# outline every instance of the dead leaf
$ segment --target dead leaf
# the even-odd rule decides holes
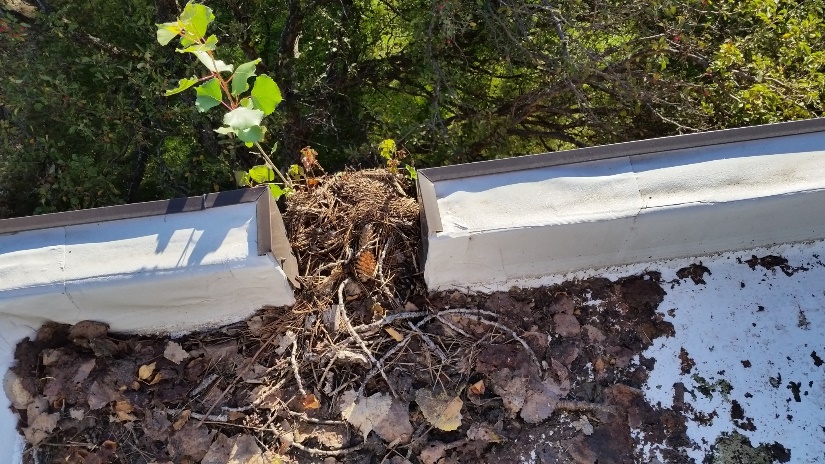
[[[564,337],[568,337],[577,336],[580,332],[581,328],[579,323],[575,316],[571,314],[561,313],[553,315],[553,320],[556,333]]]
[[[253,436],[245,434],[239,434],[229,438],[222,434],[218,434],[212,443],[201,461],[201,464],[265,464],[264,457]]]
[[[415,392],[416,401],[425,418],[429,423],[438,428],[445,431],[451,431],[455,430],[460,426],[462,417],[460,413],[463,403],[459,396],[453,397],[443,392],[435,394],[428,388],[421,388]]]
[[[107,451],[112,452],[116,451],[118,447],[116,442],[115,442],[111,440],[105,440],[101,445],[102,448]]]
[[[353,390],[348,390],[341,395],[340,402],[340,408],[342,417],[349,423],[358,429],[362,434],[366,438],[375,425],[385,419],[389,413],[392,403],[390,395],[383,393],[376,393],[371,396],[358,398],[357,393]]]
[[[427,445],[419,454],[419,458],[422,464],[438,464],[440,461],[446,454],[447,449],[445,444],[439,441],[430,441]]]
[[[167,447],[170,456],[174,458],[175,462],[182,462],[187,457],[196,462],[200,461],[205,455],[215,435],[216,431],[211,431],[206,427],[198,427],[193,423],[188,423],[174,434],[170,438]]]
[[[396,442],[402,444],[409,442],[414,430],[410,420],[409,408],[409,404],[398,399],[393,398],[389,412],[384,419],[375,424],[374,429],[377,435],[387,443],[392,443]]]
[[[278,355],[282,355],[289,349],[291,349],[293,343],[296,339],[296,334],[292,331],[287,331],[286,333],[278,337],[277,341],[278,345],[275,349],[275,351]]]
[[[509,369],[504,368],[491,372],[489,376],[493,392],[501,397],[505,408],[510,416],[514,416],[523,408],[526,396],[527,376],[516,374]]]
[[[154,441],[163,441],[168,440],[171,423],[164,412],[155,410],[153,411],[150,410],[145,413],[143,424],[143,430],[145,435],[150,439]]]
[[[386,314],[386,311],[381,304],[376,302],[377,303],[374,303],[371,309],[373,320],[373,321],[377,321],[383,319]]]
[[[256,337],[262,336],[265,332],[266,324],[264,318],[261,316],[254,316],[247,321],[247,325],[249,329],[251,334]]]
[[[531,381],[527,388],[525,400],[521,413],[521,417],[529,424],[536,424],[550,417],[554,412],[560,398],[569,393],[569,382],[565,382],[559,383],[552,379],[547,379],[540,382],[536,380]]]
[[[402,342],[404,339],[403,335],[401,335],[398,331],[391,327],[387,326],[384,330],[397,342]]]
[[[28,442],[34,446],[46,439],[57,426],[57,422],[60,417],[60,413],[48,414],[49,404],[48,400],[44,397],[38,397],[31,402],[27,408],[28,427],[23,428],[23,432]]]
[[[58,349],[44,349],[41,353],[41,363],[45,366],[50,366],[58,364],[64,356],[62,351]]]
[[[237,341],[233,340],[227,342],[215,345],[210,345],[203,347],[204,354],[207,361],[213,363],[218,363],[222,361],[234,359],[238,354],[238,348]]]
[[[78,338],[92,339],[102,337],[107,335],[109,327],[107,324],[100,322],[85,320],[77,323],[70,328],[69,331],[68,338],[74,340]]]
[[[485,392],[485,385],[483,381],[484,380],[479,380],[479,381],[473,384],[468,387],[468,392],[473,395],[483,395]]]
[[[164,352],[164,357],[169,360],[176,364],[178,364],[183,361],[190,357],[188,353],[182,348],[180,344],[172,341],[169,341],[166,346]]]
[[[303,397],[301,401],[302,407],[306,410],[312,410],[320,408],[321,404],[317,397],[314,394],[310,393]]]
[[[165,378],[161,372],[157,372],[149,383],[149,385],[155,385]]]
[[[588,436],[593,434],[594,430],[592,425],[586,416],[582,415],[579,420],[572,423],[573,427],[577,430],[583,433]]]
[[[110,386],[98,381],[96,381],[90,386],[87,401],[91,410],[95,410],[100,409],[118,398],[118,393]]]
[[[191,415],[191,410],[188,409],[181,412],[178,418],[172,425],[173,429],[177,431],[181,430],[187,423]]]
[[[11,370],[7,370],[3,380],[3,385],[5,393],[15,409],[26,409],[33,400],[33,396],[24,385],[24,381]]]
[[[145,381],[151,378],[154,372],[156,365],[156,361],[146,365],[142,365],[139,369],[138,374],[139,379]]]
[[[493,428],[493,427],[486,423],[473,423],[467,431],[467,439],[481,441],[487,443],[498,443],[504,440]]]
[[[130,421],[134,421],[138,419],[133,413],[133,406],[127,401],[117,401],[113,408],[119,422]]]
[[[96,365],[96,359],[92,358],[78,366],[75,374],[72,379],[72,383],[78,384],[82,383],[89,375]]]

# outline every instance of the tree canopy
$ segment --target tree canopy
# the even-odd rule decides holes
[[[411,155],[417,167],[468,162],[683,133],[822,116],[825,99],[825,2],[804,0],[654,0],[635,2],[600,0],[208,0],[217,18],[212,26],[228,63],[262,59],[257,69],[273,77],[285,97],[269,119],[266,143],[279,142],[274,162],[284,165],[296,161],[303,146],[313,146],[326,169],[377,164],[379,141],[392,138]],[[163,95],[182,76],[200,75],[199,62],[156,43],[156,26],[179,15],[179,4],[170,0],[85,1],[0,0],[0,139],[0,217],[14,216],[202,193],[235,187],[232,171],[259,164],[254,153],[236,140],[216,137],[221,115],[196,112],[193,94]]]

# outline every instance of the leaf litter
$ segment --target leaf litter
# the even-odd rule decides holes
[[[20,420],[19,429],[26,442],[25,463],[279,463],[312,462],[446,464],[476,462],[524,462],[516,443],[540,433],[547,438],[543,462],[634,462],[632,428],[661,443],[684,446],[678,413],[647,405],[639,391],[651,362],[638,356],[657,337],[670,335],[674,329],[656,312],[664,294],[656,272],[613,280],[594,278],[534,289],[513,289],[488,295],[453,291],[427,292],[419,269],[419,212],[409,181],[383,170],[366,170],[316,178],[313,186],[298,190],[286,203],[285,223],[299,269],[297,303],[291,308],[264,308],[246,321],[177,338],[109,333],[107,325],[87,320],[71,326],[48,323],[16,347],[16,364],[4,377],[4,388]],[[656,425],[665,416],[674,425],[667,435]],[[675,450],[669,462],[683,462]]]

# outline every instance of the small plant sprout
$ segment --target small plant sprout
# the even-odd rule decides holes
[[[397,148],[396,142],[392,139],[385,139],[378,146],[380,156],[385,159],[387,168],[391,173],[396,174],[400,171],[398,168],[402,160],[407,156],[407,152],[403,149]],[[407,172],[406,176],[413,181],[417,177],[417,173],[414,167],[409,164],[405,164],[405,168]]]
[[[176,51],[180,53],[192,53],[209,72],[205,76],[180,79],[177,87],[166,92],[166,96],[175,95],[193,87],[196,92],[196,107],[201,113],[222,105],[226,111],[223,119],[223,126],[215,131],[221,134],[235,136],[250,148],[255,147],[266,165],[254,167],[247,172],[235,173],[238,184],[247,185],[253,182],[269,184],[273,195],[277,198],[293,189],[293,183],[280,172],[260,143],[265,137],[266,127],[261,124],[264,117],[272,113],[282,99],[280,89],[273,79],[266,75],[256,73],[256,66],[261,60],[257,59],[236,66],[226,63],[215,56],[218,40],[215,35],[206,35],[208,26],[215,18],[211,8],[190,1],[176,21],[157,25],[157,40],[162,45],[166,45],[174,39],[179,37],[180,47]],[[276,174],[285,188],[273,183]],[[248,81],[252,77],[256,77],[251,88]]]

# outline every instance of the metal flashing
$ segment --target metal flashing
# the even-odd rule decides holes
[[[825,118],[812,119],[680,135],[554,152],[440,167],[422,169],[417,172],[432,183],[440,181],[503,173],[570,164],[604,160],[621,157],[657,153],[716,145],[819,132],[825,132]]]
[[[476,287],[618,265],[709,254],[775,244],[825,239],[825,119],[819,119],[679,136],[419,171],[419,198],[423,208],[425,280],[431,289]]]
[[[244,203],[256,202],[266,190],[263,186],[215,193],[198,196],[96,208],[15,218],[0,219],[0,234],[10,234],[19,232],[75,225],[113,221],[118,220],[197,211],[215,207],[227,206]]]

